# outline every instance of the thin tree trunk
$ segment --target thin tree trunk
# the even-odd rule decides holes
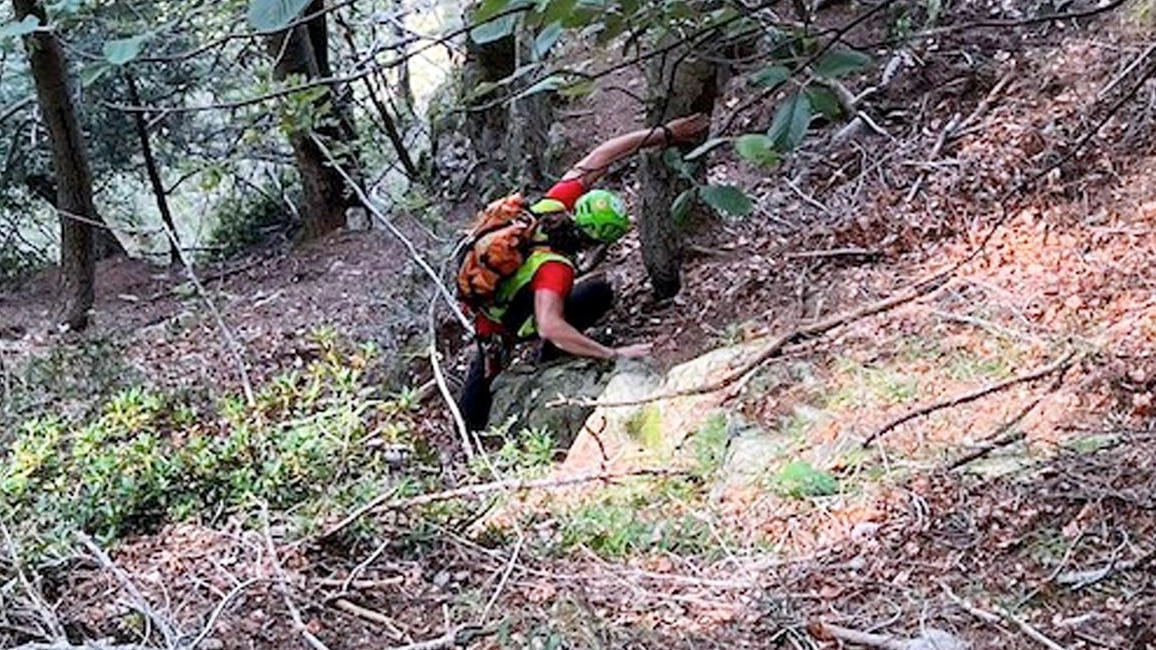
[[[93,222],[100,223],[92,197],[92,180],[86,151],[69,90],[65,55],[54,33],[47,29],[47,18],[39,0],[13,0],[15,19],[19,21],[32,14],[40,21],[42,29],[24,38],[40,107],[52,141],[53,161],[57,183],[57,209],[60,215],[61,235],[61,289],[62,303],[58,318],[60,323],[75,331],[87,327],[94,299],[95,251]]]
[[[671,216],[671,208],[678,195],[694,186],[664,162],[664,152],[660,149],[645,152],[640,163],[641,186],[639,194],[640,203],[638,217],[643,259],[656,298],[665,299],[677,295],[681,288],[682,232]],[[648,111],[648,124],[661,125],[673,118],[696,112],[711,114],[718,92],[717,75],[719,70],[715,64],[690,56],[685,49],[677,48],[647,65],[647,79],[651,105]],[[705,169],[698,174],[705,177]]]
[[[465,121],[465,130],[476,157],[492,169],[502,169],[508,162],[506,137],[510,129],[510,111],[508,105],[501,103],[483,108],[469,105],[464,95],[461,99],[468,109]],[[463,79],[462,88],[466,95],[482,83],[496,82],[512,74],[516,65],[516,46],[515,37],[511,35],[479,46],[471,37],[467,39],[467,58],[462,70]],[[503,89],[479,99],[479,103],[486,104],[491,103]]]
[[[162,221],[166,228],[166,239],[169,244],[170,265],[177,266],[181,263],[179,244],[173,219],[167,199],[166,193],[152,149],[147,129],[146,115],[139,112],[134,112],[133,117],[148,177]],[[142,105],[134,77],[126,71],[124,77],[126,83],[130,104],[137,106]]]
[[[537,187],[544,185],[548,177],[549,132],[554,116],[551,93],[541,92],[513,101],[508,108],[510,114],[507,152],[511,155],[507,163],[507,170],[511,178],[516,179],[522,186]],[[529,60],[534,38],[533,32],[520,29],[517,34],[517,57],[515,67]]]
[[[406,172],[409,179],[415,181],[419,179],[420,174],[407,149],[403,138],[397,127],[396,122],[378,95],[378,89],[370,76],[364,80],[370,95],[371,100],[378,112],[387,136],[394,148],[399,160]],[[387,90],[389,85],[384,84]]]
[[[336,118],[337,125],[303,126],[292,132],[289,137],[303,188],[303,204],[300,211],[303,217],[302,238],[313,239],[346,225],[346,210],[360,204],[355,193],[348,189],[342,176],[330,163],[325,154],[314,141],[314,136],[341,143],[331,148],[340,157],[337,162],[354,178],[360,178],[356,154],[348,151],[354,140],[352,124],[343,110],[343,102],[334,88],[329,88],[325,96],[318,99],[315,105],[320,107],[328,103]],[[299,25],[269,39],[269,50],[275,58],[274,77],[281,81],[291,75],[301,75],[311,80],[330,76],[325,16],[319,16],[305,25]],[[323,0],[315,0],[305,10],[306,14],[318,12],[325,6]]]

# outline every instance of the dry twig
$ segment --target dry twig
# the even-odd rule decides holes
[[[277,575],[275,587],[280,594],[289,612],[296,630],[313,650],[330,650],[327,646],[309,630],[303,619],[299,610],[293,602],[287,586],[288,580],[284,569],[280,562],[269,526],[267,510],[263,506],[262,517],[264,525],[264,537],[267,551]]]
[[[850,644],[874,648],[881,650],[963,650],[968,646],[956,637],[944,631],[930,628],[924,630],[920,636],[911,640],[888,635],[873,634],[822,622],[816,622],[807,626],[811,634],[821,639],[836,639]]]
[[[991,394],[1019,384],[1037,380],[1069,367],[1075,361],[1077,354],[1073,351],[1066,354],[1058,360],[1041,368],[965,393],[919,407],[894,418],[870,434],[862,443],[863,448],[869,447],[876,439],[904,423],[940,410],[971,402]]]
[[[683,476],[689,473],[685,470],[662,468],[642,468],[620,472],[603,472],[532,480],[518,479],[510,479],[468,486],[406,498],[390,500],[397,490],[384,494],[365,505],[338,523],[321,533],[318,539],[325,539],[333,536],[345,528],[358,518],[371,511],[378,512],[394,510],[405,510],[447,500],[480,496],[504,491],[509,493],[542,489],[552,489],[599,481],[611,481],[624,478],[650,476],[659,477]]]
[[[941,583],[941,587],[944,591],[946,596],[961,608],[976,617],[990,624],[996,624],[1002,621],[1009,622],[1026,635],[1051,650],[1067,650],[1066,648],[1048,637],[1022,619],[1002,609],[997,609],[995,613],[982,609],[959,597],[945,585]]]
[[[164,640],[166,648],[178,648],[182,635],[179,629],[167,618],[156,612],[126,573],[84,532],[78,532],[78,538],[82,545],[86,547],[99,564],[113,575],[131,599],[129,605],[159,629]]]
[[[928,294],[942,286],[958,267],[953,265],[950,269],[910,285],[907,289],[887,298],[851,311],[842,313],[795,329],[774,339],[765,346],[750,361],[716,381],[686,389],[653,395],[641,399],[605,402],[596,400],[582,400],[563,397],[547,404],[554,407],[569,405],[604,407],[636,406],[659,401],[711,393],[724,389],[774,357],[780,356],[786,346],[818,336],[843,325],[890,310]]]

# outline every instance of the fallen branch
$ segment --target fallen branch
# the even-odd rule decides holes
[[[1144,567],[1156,558],[1156,547],[1135,560],[1121,562],[1113,560],[1101,568],[1088,570],[1068,571],[1060,574],[1056,577],[1055,582],[1065,586],[1074,591],[1082,589],[1097,583],[1105,579],[1115,572],[1129,571]]]
[[[999,426],[993,434],[987,438],[986,442],[970,452],[958,458],[947,465],[946,469],[953,470],[985,456],[995,450],[1005,447],[1021,440],[1026,436],[1026,432],[1018,429],[1013,431],[1012,429],[1030,413],[1049,394],[1058,389],[1063,380],[1067,368],[1058,373],[1055,380],[1044,393],[1035,398],[1027,404],[1014,416]]]
[[[849,312],[844,312],[811,324],[802,326],[771,341],[750,361],[716,381],[691,388],[654,395],[639,399],[607,402],[595,400],[561,398],[546,405],[553,407],[572,405],[595,407],[613,407],[636,406],[663,400],[706,394],[722,390],[773,358],[780,355],[786,346],[812,338],[849,323],[890,310],[928,294],[942,286],[959,266],[953,264],[951,268],[932,277],[915,283],[906,290],[887,298]]]
[[[403,646],[392,647],[387,650],[441,650],[447,648],[463,648],[479,637],[495,634],[496,629],[488,629],[473,625],[463,625],[448,631],[440,637]]]
[[[947,586],[941,583],[941,586],[950,600],[969,613],[985,622],[993,624],[1005,621],[1013,625],[1026,635],[1051,650],[1067,650],[1066,648],[1048,637],[1022,619],[1002,609],[997,609],[995,613],[984,610],[955,595]]]
[[[1046,366],[985,387],[922,406],[894,418],[868,435],[862,444],[863,448],[869,447],[876,439],[904,423],[940,410],[975,401],[988,395],[1022,383],[1030,382],[1045,377],[1070,366],[1076,357],[1076,353],[1073,351],[1066,354],[1058,360]]]
[[[405,641],[405,635],[390,618],[380,612],[363,607],[352,602],[344,598],[338,598],[332,601],[333,606],[347,613],[362,619],[382,626],[391,637],[396,640],[401,641]]]
[[[877,257],[882,253],[878,250],[868,249],[849,247],[851,248],[841,248],[821,250],[803,251],[788,253],[785,258],[792,259],[822,258],[852,256],[869,257]]]
[[[813,622],[808,627],[808,631],[814,636],[823,640],[839,640],[850,644],[886,650],[963,650],[968,647],[963,641],[944,631],[932,628],[925,628],[919,637],[912,639],[906,639],[888,635],[873,634],[822,622]]]
[[[279,559],[269,526],[267,509],[263,506],[261,511],[264,530],[264,539],[271,563],[277,575],[277,579],[274,584],[288,610],[295,629],[313,650],[329,650],[328,646],[312,633],[304,621],[299,610],[294,603],[287,587],[288,579],[284,569]]]
[[[647,476],[661,477],[684,476],[690,473],[686,470],[659,468],[643,468],[622,472],[603,472],[533,480],[511,479],[472,485],[407,498],[393,499],[389,498],[397,491],[392,491],[375,499],[338,523],[321,533],[319,540],[331,537],[368,512],[379,512],[395,510],[406,510],[438,502],[462,498],[475,497],[502,491],[517,492],[541,489],[553,489],[591,482],[615,480],[625,478]]]
[[[131,599],[129,605],[159,630],[164,639],[166,648],[177,648],[179,639],[183,636],[179,628],[164,616],[155,611],[127,574],[120,567],[116,565],[103,549],[98,546],[87,534],[80,532],[77,537],[102,567],[111,573]]]

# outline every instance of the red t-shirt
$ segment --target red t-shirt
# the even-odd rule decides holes
[[[564,298],[569,295],[575,281],[575,273],[572,267],[562,262],[544,262],[535,273],[530,285],[532,292],[545,291],[553,292]],[[573,210],[577,200],[586,190],[580,178],[558,181],[544,196],[559,201],[569,210]],[[483,315],[478,313],[476,326],[479,335],[486,336],[502,333],[504,328]]]

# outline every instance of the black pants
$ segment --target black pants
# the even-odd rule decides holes
[[[481,342],[470,365],[458,404],[466,425],[472,431],[480,431],[485,429],[488,423],[492,402],[491,384],[503,368],[510,348],[515,341],[490,340]],[[564,304],[564,316],[567,322],[579,330],[584,330],[594,325],[612,307],[614,296],[613,287],[605,280],[599,278],[582,281],[576,284]],[[508,331],[515,331],[532,312],[533,293],[527,288],[515,300],[509,311],[512,315],[508,324],[504,323]],[[538,360],[546,361],[558,356],[562,352],[549,342],[544,342]],[[515,309],[528,302],[531,310]]]

